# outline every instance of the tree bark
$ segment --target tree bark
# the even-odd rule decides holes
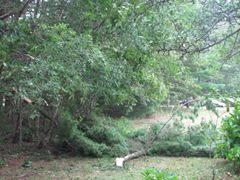
[[[23,111],[22,105],[22,101],[20,98],[20,103],[18,115],[16,126],[16,128],[13,140],[12,142],[15,143],[19,143],[20,147],[21,146],[22,140],[22,125],[23,117],[22,112],[23,114],[22,110]]]

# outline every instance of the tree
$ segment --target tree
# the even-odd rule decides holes
[[[56,132],[62,112],[70,114],[71,120],[76,121],[81,125],[80,119],[88,120],[95,113],[110,115],[111,111],[121,115],[125,115],[140,106],[157,105],[165,100],[169,94],[175,94],[177,98],[200,94],[200,87],[195,81],[222,84],[222,78],[210,77],[215,70],[215,64],[222,64],[211,59],[212,55],[219,54],[219,58],[234,58],[238,57],[239,27],[239,2],[233,0],[229,3],[222,1],[181,1],[177,0],[151,1],[126,1],[122,0],[116,1],[108,0],[103,2],[99,0],[95,1],[88,0],[82,1],[73,0],[65,1],[59,0],[43,1],[39,0],[33,1],[28,0],[24,1],[3,1],[0,10],[0,41],[0,81],[2,88],[0,89],[1,113],[5,116],[12,114],[13,124],[17,124],[16,129],[16,141],[20,141],[24,128],[28,130],[32,128],[34,137],[40,137],[39,144],[43,144],[44,139],[49,142]],[[208,54],[199,56],[202,52]],[[188,88],[187,94],[183,88]],[[195,61],[200,57],[202,61]],[[214,65],[209,69],[209,64]],[[218,3],[215,7],[213,3]]]

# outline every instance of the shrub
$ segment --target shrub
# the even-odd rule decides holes
[[[159,171],[154,169],[146,169],[148,170],[144,170],[144,172],[142,174],[143,179],[146,180],[176,180],[178,179],[176,175],[172,173],[171,173],[167,170],[163,170]]]
[[[137,101],[134,107],[133,105],[131,108],[125,105],[114,106],[108,107],[108,109],[104,111],[105,114],[111,117],[116,118],[124,116],[126,116],[130,118],[145,118],[145,117],[153,114],[156,113],[155,107],[156,108],[154,104],[148,103],[141,103],[139,98],[137,98]]]
[[[129,117],[134,118],[145,118],[147,116],[154,115],[152,114],[156,113],[155,106],[151,104],[152,103],[146,104],[138,103],[133,109],[133,111],[128,114]]]
[[[221,140],[217,145],[217,150],[218,154],[229,159],[229,160],[235,162],[240,168],[240,105],[238,102],[235,106],[233,113],[228,117],[224,118],[223,121],[221,128],[222,133]]]

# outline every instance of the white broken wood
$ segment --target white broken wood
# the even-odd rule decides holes
[[[132,159],[137,158],[146,154],[146,152],[144,151],[139,151],[128,155],[124,157],[118,158],[116,158],[116,166],[121,167],[123,167],[123,163],[127,161]]]

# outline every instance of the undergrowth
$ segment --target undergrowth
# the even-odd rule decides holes
[[[237,167],[238,171],[240,171],[240,130],[240,104],[236,102],[235,107],[233,113],[228,117],[224,118],[221,127],[221,136],[217,144],[217,150],[218,156],[226,158],[231,161],[232,161],[235,166]]]
[[[86,119],[74,120],[66,111],[61,114],[61,121],[58,131],[58,136],[57,145],[63,150],[72,152],[75,154],[92,156],[97,157],[109,156],[112,157],[120,157],[141,150],[145,150],[150,144],[151,148],[148,154],[152,156],[156,155],[167,156],[186,156],[209,157],[213,157],[214,149],[215,147],[213,143],[218,134],[216,127],[213,123],[202,121],[200,125],[185,127],[180,119],[172,123],[167,125],[163,128],[163,124],[159,123],[154,124],[148,129],[144,128],[135,130],[130,127],[133,127],[129,124],[130,120],[124,119],[115,120],[101,116],[93,115]]]
[[[62,120],[60,126],[58,130],[58,140],[57,142],[58,146],[67,151],[70,151],[76,154],[84,155],[88,155],[97,157],[110,156],[118,156],[126,154],[127,150],[126,141],[126,137],[123,131],[118,126],[114,124],[111,119],[97,116],[93,116],[87,119],[81,120],[74,120],[68,113],[64,112],[61,116],[62,116]]]
[[[132,133],[132,138],[138,139],[138,142],[142,142],[143,149],[149,141],[151,141],[152,137],[157,136],[148,155],[174,156],[187,156],[208,157],[214,153],[214,147],[211,148],[209,145],[209,134],[206,133],[210,131],[209,128],[212,128],[212,126],[206,126],[203,121],[200,125],[192,126],[186,128],[179,122],[172,125],[170,124],[163,129],[161,133],[157,134],[161,129],[163,125],[158,123],[151,126],[149,130],[137,130],[134,135]],[[215,134],[218,131],[215,129]],[[213,131],[213,129],[210,130]]]
[[[146,169],[146,171],[145,169],[143,173],[142,171],[142,176],[143,180],[178,180],[177,175],[174,175],[176,174],[170,172],[166,169],[160,171],[155,169]]]

